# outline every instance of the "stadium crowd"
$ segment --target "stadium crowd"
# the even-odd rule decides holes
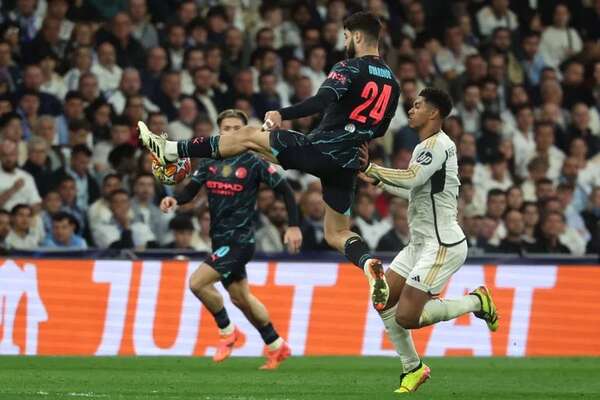
[[[210,250],[210,218],[204,193],[174,215],[162,214],[156,206],[163,196],[179,189],[158,185],[153,176],[151,156],[138,147],[136,121],[145,120],[153,132],[167,131],[171,138],[184,139],[218,134],[217,113],[233,107],[247,112],[251,124],[260,124],[265,112],[300,101],[314,94],[334,63],[344,58],[342,19],[355,10],[366,9],[379,15],[385,26],[382,53],[402,86],[401,102],[385,138],[370,145],[372,160],[398,168],[406,168],[419,137],[407,124],[407,113],[421,88],[432,85],[450,92],[456,105],[444,128],[456,143],[460,162],[460,221],[475,252],[598,254],[600,243],[600,0],[489,0],[454,0],[278,1],[212,0],[18,0],[2,2],[0,25],[0,248],[9,249],[64,248],[177,248]],[[409,239],[405,200],[390,197],[374,186],[358,184],[353,223],[373,250],[398,252]],[[324,206],[318,179],[288,170],[302,214],[303,251],[327,250],[323,235]],[[258,193],[257,251],[283,252],[282,236],[287,222],[286,207],[269,188]],[[307,133],[318,123],[318,115],[287,122],[284,127]]]

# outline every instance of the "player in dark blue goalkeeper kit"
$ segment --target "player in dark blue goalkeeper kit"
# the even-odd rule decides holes
[[[377,17],[368,12],[358,12],[348,17],[344,22],[345,47],[349,57],[334,66],[316,95],[298,104],[266,113],[264,129],[247,127],[234,137],[212,137],[202,141],[169,141],[149,131],[143,122],[138,123],[141,141],[161,162],[166,163],[181,157],[198,157],[220,159],[234,156],[252,150],[287,169],[296,169],[319,177],[322,183],[324,200],[327,206],[324,224],[325,238],[330,245],[344,254],[356,265],[363,269],[368,279],[373,303],[376,309],[383,309],[389,296],[389,288],[385,279],[381,261],[372,257],[366,244],[360,236],[350,230],[349,214],[353,201],[359,164],[359,146],[370,140],[384,135],[398,105],[399,86],[391,70],[379,56],[378,44],[381,25]],[[282,121],[298,118],[324,112],[320,125],[307,136],[293,131],[279,129]]]
[[[283,239],[291,253],[298,252],[303,237],[298,227],[299,221],[298,211],[292,190],[275,166],[248,152],[222,160],[203,159],[183,192],[174,197],[166,197],[161,202],[161,209],[166,212],[178,205],[191,201],[202,187],[206,186],[211,219],[210,233],[213,251],[190,277],[190,289],[213,315],[219,328],[221,337],[213,358],[217,363],[229,357],[235,344],[241,337],[241,332],[229,319],[221,296],[212,285],[219,280],[228,292],[232,301],[258,330],[265,343],[267,361],[260,369],[274,369],[291,354],[291,349],[277,333],[270,321],[266,308],[249,290],[246,272],[246,265],[254,254],[254,235],[256,215],[256,198],[260,184],[265,183],[282,196],[287,208],[289,225]],[[225,110],[218,116],[218,124],[221,135],[235,137],[247,122],[247,117],[241,110]]]

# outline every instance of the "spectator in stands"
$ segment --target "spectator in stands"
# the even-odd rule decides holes
[[[182,72],[182,93],[186,95],[192,95],[195,89],[194,86],[194,80],[193,75],[195,70],[205,65],[205,52],[203,48],[197,47],[187,47],[184,53]]]
[[[585,222],[586,227],[592,236],[587,247],[587,253],[591,253],[600,254],[600,186],[593,189],[590,195],[588,208],[580,213]]]
[[[537,86],[540,82],[541,75],[543,70],[547,65],[539,49],[540,45],[540,33],[533,31],[525,33],[522,37],[521,42],[522,55],[521,62],[525,75],[527,83],[532,86]]]
[[[223,107],[223,102],[225,102],[224,95],[219,88],[215,86],[216,77],[214,72],[207,66],[199,66],[193,73],[193,77],[195,88],[193,92],[193,96],[197,103],[200,112],[207,115],[214,124],[216,121],[219,109]]]
[[[562,3],[558,3],[554,9],[553,24],[545,29],[541,36],[540,51],[546,63],[550,66],[556,68],[567,58],[581,51],[582,47],[582,42],[577,30],[569,27],[571,16],[568,7]]]
[[[0,133],[1,139],[12,141],[17,144],[17,162],[19,166],[24,163],[27,157],[27,145],[23,138],[23,130],[21,118],[19,114],[15,112],[9,112],[0,117]]]
[[[100,190],[95,179],[91,174],[91,167],[92,151],[85,145],[77,145],[72,148],[69,166],[65,166],[54,173],[52,179],[55,185],[63,179],[61,178],[67,175],[72,177],[75,181],[77,194],[77,206],[80,210],[84,210],[100,196]]]
[[[93,62],[93,52],[91,46],[78,46],[74,51],[72,67],[67,71],[64,77],[64,81],[67,90],[72,91],[76,90],[79,86],[81,76],[85,74],[90,73]]]
[[[541,202],[553,197],[556,195],[554,186],[553,181],[547,178],[541,178],[536,181],[535,186],[535,193],[537,201]]]
[[[527,251],[531,253],[556,253],[569,254],[571,253],[568,247],[561,243],[559,237],[564,228],[564,217],[559,211],[549,211],[542,216],[540,223],[540,231],[536,238],[536,242],[528,246]]]
[[[41,69],[37,64],[31,64],[26,66],[23,73],[23,86],[21,90],[15,94],[14,99],[18,101],[24,91],[32,91],[39,94],[40,103],[39,114],[49,114],[55,116],[60,114],[62,110],[62,104],[56,97],[48,93],[42,92],[40,89],[43,83],[44,83],[43,76]]]
[[[98,79],[94,74],[90,72],[86,72],[80,76],[77,88],[77,90],[81,95],[84,101],[84,105],[87,106],[94,103],[100,98],[104,99],[100,91]]]
[[[546,176],[554,181],[558,179],[565,156],[563,152],[558,149],[554,144],[555,132],[554,126],[547,122],[538,122],[534,128],[536,145],[535,156],[544,158],[548,163],[549,167]]]
[[[198,116],[197,102],[191,96],[183,96],[181,99],[178,114],[178,118],[169,123],[167,131],[171,140],[186,140],[190,139],[194,136],[193,127],[195,121]]]
[[[207,206],[202,206],[196,213],[196,220],[193,222],[197,223],[197,229],[195,229],[192,240],[192,245],[195,250],[198,251],[210,252],[212,248],[211,246],[212,244],[210,236],[210,226],[211,220],[210,211]]]
[[[0,209],[0,250],[6,249],[6,239],[10,232],[10,213],[4,209]]]
[[[118,189],[122,189],[122,179],[120,175],[113,173],[109,173],[103,178],[101,192],[101,197],[91,204],[87,211],[87,218],[92,232],[99,228],[100,224],[104,223],[108,223],[111,217],[110,204],[110,196],[112,192]]]
[[[285,245],[282,240],[287,228],[288,220],[287,210],[286,209],[285,204],[282,200],[276,199],[269,208],[267,213],[268,223],[263,224],[256,232],[256,247],[257,251],[267,253],[281,253],[285,251]]]
[[[128,143],[130,139],[130,131],[128,122],[125,118],[121,117],[115,119],[111,128],[111,136],[110,141],[100,141],[94,146],[93,155],[93,166],[96,172],[103,172],[109,170],[109,162],[108,158],[110,153],[115,147]]]
[[[307,66],[302,69],[301,73],[311,79],[312,95],[316,94],[318,89],[326,78],[327,77],[324,71],[327,59],[326,58],[326,50],[323,46],[320,45],[310,48],[306,56]]]
[[[515,112],[516,122],[516,126],[513,132],[511,133],[513,146],[515,153],[515,161],[516,173],[521,179],[526,178],[527,174],[527,163],[535,152],[536,147],[533,129],[534,125],[534,116],[532,107],[526,104],[517,108]]]
[[[266,112],[272,110],[280,109],[282,102],[277,91],[277,77],[275,73],[271,72],[263,72],[259,77],[259,92],[253,95],[252,100],[255,110],[257,118],[263,120]]]
[[[354,230],[358,232],[365,240],[370,249],[374,250],[376,248],[380,238],[388,231],[389,225],[379,220],[377,216],[374,202],[372,197],[365,193],[358,193],[355,206]]]
[[[77,220],[70,214],[66,212],[58,212],[52,216],[52,228],[51,235],[47,235],[42,244],[42,247],[54,249],[64,249],[75,250],[73,249],[83,250],[87,249],[87,243],[83,238],[75,233],[77,230]]]
[[[174,241],[167,244],[164,248],[172,249],[191,250],[195,250],[192,245],[192,241],[194,232],[194,226],[191,220],[191,215],[180,214],[175,216],[169,223],[169,229],[173,232]]]
[[[47,235],[51,235],[52,229],[52,216],[61,211],[62,205],[62,200],[59,194],[56,190],[49,190],[44,197],[42,205],[42,210],[40,216],[45,234]]]
[[[7,83],[9,91],[14,91],[17,86],[20,82],[21,78],[21,71],[19,67],[15,61],[12,56],[10,44],[3,40],[0,44],[0,68],[3,72],[3,77]]]
[[[482,7],[477,13],[477,21],[479,28],[479,30],[484,37],[490,36],[495,29],[499,27],[503,27],[508,29],[511,31],[516,31],[519,27],[519,23],[517,17],[514,12],[509,9],[509,0],[492,0],[490,5]]]
[[[410,240],[410,235],[408,223],[407,208],[403,206],[396,207],[392,213],[392,219],[393,225],[391,229],[379,239],[376,249],[376,251],[387,252],[394,252],[396,253],[400,251],[407,245]]]
[[[44,55],[50,53],[55,57],[60,58],[64,57],[67,44],[66,40],[60,38],[60,27],[61,21],[55,18],[48,16],[43,21],[42,27],[36,36],[31,42],[22,44],[22,57],[24,62],[28,64],[34,64],[38,63]]]
[[[33,178],[29,173],[17,167],[17,147],[14,141],[6,140],[0,143],[0,208],[7,210],[11,210],[18,204],[25,204],[36,209],[40,206],[41,200]]]
[[[120,82],[123,70],[116,63],[116,54],[114,46],[109,41],[99,44],[97,51],[97,61],[91,66],[91,72],[95,74],[99,82],[99,87],[102,92],[106,94],[110,93],[115,90],[116,90]]]
[[[41,197],[44,197],[51,185],[52,170],[50,160],[48,156],[49,146],[46,140],[38,136],[33,136],[28,143],[28,158],[26,162],[23,166],[23,170],[30,174],[33,178],[37,189]]]
[[[154,99],[160,90],[160,79],[163,73],[168,68],[168,60],[166,50],[162,47],[154,47],[148,50],[145,69],[142,69],[142,92],[151,99]]]
[[[302,251],[316,251],[330,249],[324,238],[324,232],[323,221],[325,210],[321,192],[316,191],[308,191],[303,196],[301,200],[301,208],[303,219],[301,227],[303,238]]]
[[[452,80],[464,72],[466,59],[469,55],[477,53],[477,50],[464,42],[464,36],[460,26],[459,25],[451,24],[446,28],[445,35],[445,41],[446,47],[442,48],[435,56],[435,60],[438,67],[445,78],[450,81]]]
[[[508,209],[504,215],[503,219],[506,230],[506,237],[500,241],[500,243],[495,250],[500,253],[513,253],[522,254],[524,251],[527,244],[523,239],[524,228],[525,228],[523,215],[521,213],[518,209]]]
[[[33,229],[32,220],[33,213],[32,209],[33,208],[26,204],[20,203],[11,208],[11,229],[5,240],[6,247],[9,249],[26,250],[32,250],[38,248],[39,245],[43,238],[40,231]]]
[[[506,191],[507,207],[508,210],[516,210],[520,211],[522,207],[524,202],[523,193],[520,187],[516,185],[512,186]]]
[[[84,118],[83,107],[83,98],[79,92],[71,91],[66,94],[64,112],[56,118],[56,127],[58,132],[59,144],[65,144],[69,143],[69,124],[74,121],[78,121]]]
[[[562,151],[568,152],[569,142],[575,138],[582,138],[586,143],[589,156],[593,156],[600,153],[600,137],[592,131],[590,110],[587,104],[578,101],[572,108],[571,115],[571,124],[567,129],[563,141],[563,146],[560,146]]]
[[[152,231],[159,240],[163,237],[166,232],[166,223],[165,225],[163,214],[154,202],[155,196],[155,179],[153,175],[148,173],[140,173],[133,178],[132,189],[131,208],[136,216],[143,222],[150,227]]]
[[[21,116],[22,132],[23,138],[28,139],[32,136],[33,128],[37,122],[40,101],[38,92],[27,90],[23,92],[18,104],[17,112]]]
[[[478,161],[485,163],[489,163],[492,158],[497,154],[502,139],[501,135],[502,123],[500,116],[497,112],[485,111],[481,116],[481,133],[479,138],[477,141],[477,153]]]
[[[160,82],[160,90],[152,100],[167,116],[170,121],[177,118],[177,106],[179,103],[181,95],[181,76],[179,72],[175,71],[167,71],[162,74]]]
[[[102,29],[97,32],[95,41],[99,44],[108,41],[112,44],[116,51],[117,64],[122,68],[133,66],[138,69],[142,69],[144,65],[144,50],[139,41],[132,36],[132,23],[130,17],[124,12],[118,12],[112,19],[110,25],[109,30]]]
[[[128,13],[132,23],[132,36],[141,43],[141,44],[146,50],[157,46],[159,42],[158,33],[155,27],[151,22],[151,16],[149,14],[146,0],[130,0],[128,3]]]
[[[480,89],[478,83],[474,81],[465,83],[462,93],[462,101],[456,105],[456,111],[461,117],[465,131],[478,136],[480,132],[481,117],[483,110],[483,106],[480,97]]]
[[[57,186],[57,190],[60,196],[62,204],[60,209],[71,214],[77,219],[79,229],[78,233],[83,234],[87,226],[86,221],[85,208],[79,208],[77,201],[78,197],[76,181],[71,175],[65,174],[59,179]]]
[[[118,249],[133,248],[141,250],[149,246],[149,242],[154,242],[156,238],[153,232],[151,231],[150,226],[135,218],[134,214],[131,207],[128,193],[122,189],[117,189],[110,194],[110,203],[111,217],[109,221],[100,223],[97,228],[92,232],[95,244],[100,248],[114,248]]]

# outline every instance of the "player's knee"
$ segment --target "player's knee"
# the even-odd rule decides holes
[[[207,284],[202,278],[199,274],[193,273],[195,274],[192,274],[189,280],[189,287],[192,292],[197,295],[200,295],[203,291],[206,288]]]
[[[395,316],[395,320],[398,325],[405,329],[415,329],[419,327],[418,325],[418,321],[414,321],[416,320],[411,316],[401,312],[397,312]]]
[[[234,294],[230,293],[230,299],[233,304],[239,309],[243,310],[249,307],[249,301],[248,297],[242,294]]]
[[[339,249],[339,244],[340,232],[335,229],[325,226],[324,233],[324,237],[326,241],[332,248]]]

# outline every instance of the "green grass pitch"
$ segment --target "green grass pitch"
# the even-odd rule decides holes
[[[13,357],[0,357],[0,399],[184,399],[209,400],[359,399],[372,400],[401,398],[422,399],[600,399],[600,358],[430,358],[426,360],[432,369],[432,378],[414,395],[395,395],[391,392],[397,387],[399,359],[378,357],[294,357],[285,362],[278,371],[258,371],[262,358],[232,358],[219,365],[214,364],[207,358],[151,357]]]

